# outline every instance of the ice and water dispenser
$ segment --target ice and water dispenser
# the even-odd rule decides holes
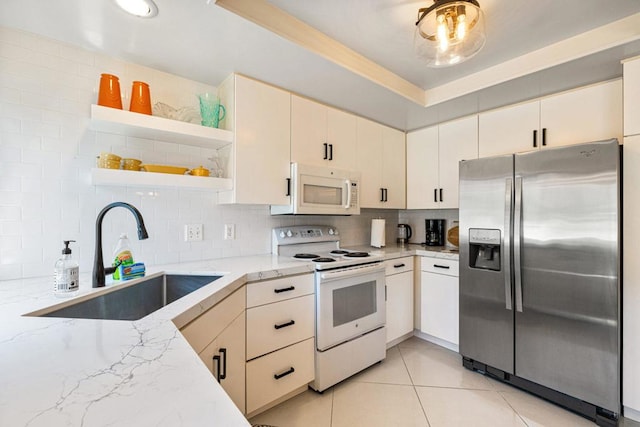
[[[501,232],[497,229],[477,229],[471,228],[469,231],[469,259],[470,267],[474,268],[487,270],[500,271],[501,267],[500,263],[501,243]]]

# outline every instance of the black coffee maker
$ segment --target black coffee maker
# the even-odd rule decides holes
[[[425,222],[426,236],[425,241],[427,246],[445,246],[445,219],[426,219]]]

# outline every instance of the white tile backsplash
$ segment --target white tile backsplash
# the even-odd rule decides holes
[[[271,252],[271,229],[278,226],[310,224],[329,224],[341,229],[343,246],[369,245],[371,219],[380,217],[387,219],[387,242],[394,241],[399,211],[362,209],[362,215],[349,217],[303,216],[270,216],[268,206],[248,205],[218,205],[217,193],[166,188],[128,188],[90,185],[90,171],[101,151],[115,152],[123,157],[139,158],[147,163],[178,164],[193,167],[211,164],[209,158],[216,154],[213,150],[98,132],[89,129],[91,104],[96,102],[101,72],[119,76],[124,108],[128,107],[132,80],[150,83],[152,103],[163,102],[172,106],[199,108],[197,93],[218,91],[216,87],[134,64],[28,33],[0,27],[0,280],[49,275],[63,246],[62,240],[77,240],[71,246],[82,271],[90,271],[93,265],[96,217],[104,206],[115,201],[130,202],[143,214],[150,238],[143,241],[137,240],[136,225],[132,214],[123,208],[112,209],[105,217],[103,225],[103,249],[105,262],[109,261],[120,233],[128,233],[135,258],[149,265],[244,255],[262,254]],[[200,242],[183,242],[184,224],[203,223],[204,239]],[[223,240],[223,230],[226,223],[236,224],[236,240]]]

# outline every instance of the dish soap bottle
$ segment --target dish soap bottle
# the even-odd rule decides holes
[[[54,295],[62,297],[71,296],[77,293],[79,289],[79,266],[77,262],[71,258],[72,251],[69,247],[70,242],[75,242],[74,240],[64,241],[65,248],[62,251],[62,257],[55,263],[54,270]]]
[[[134,262],[128,238],[126,234],[122,233],[114,251],[113,258],[114,260],[112,265],[117,268],[120,264],[125,266],[134,264]],[[120,280],[120,276],[118,267],[111,277],[115,280]]]

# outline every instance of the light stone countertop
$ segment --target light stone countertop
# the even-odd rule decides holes
[[[5,426],[203,426],[208,425],[245,426],[249,424],[210,373],[178,330],[247,282],[312,272],[313,264],[270,255],[259,255],[150,267],[147,276],[158,272],[224,275],[219,279],[137,321],[75,319],[23,316],[30,313],[70,301],[53,296],[52,276],[0,282],[0,425]],[[380,253],[388,259],[414,255],[457,258],[457,254],[440,252],[437,248],[426,248],[415,245],[398,247],[394,245],[382,249],[359,247]],[[79,294],[73,299],[85,299],[92,294],[106,289],[91,289],[90,273],[82,273]]]

